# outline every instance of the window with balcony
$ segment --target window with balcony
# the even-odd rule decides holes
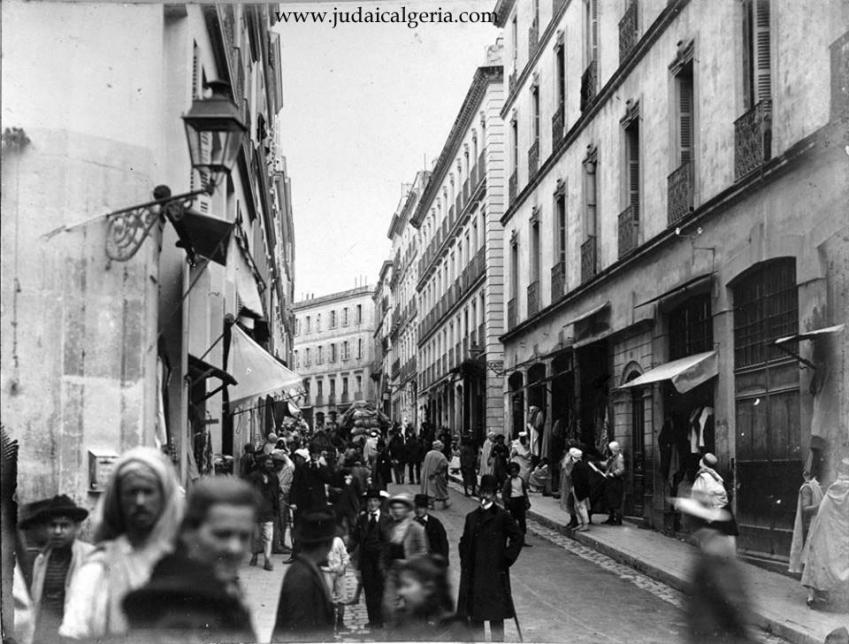
[[[771,91],[771,59],[770,0],[744,0],[743,5],[742,25],[743,47],[743,105],[745,112],[735,123],[735,179],[741,179],[771,158],[771,124],[772,114]]]
[[[518,170],[519,149],[518,144],[518,116],[514,113],[511,122],[511,152],[512,172],[508,180],[508,205],[515,201],[517,192]]]
[[[532,317],[539,311],[539,293],[540,255],[540,242],[539,209],[535,207],[533,210],[530,222],[530,226],[529,265],[530,269],[529,282],[527,289],[527,317]]]
[[[557,302],[565,293],[566,277],[565,273],[567,240],[567,223],[565,182],[560,180],[554,196],[554,222],[555,256],[556,262],[551,270],[551,303]]]
[[[598,220],[597,206],[598,158],[597,148],[591,147],[583,163],[584,173],[584,222],[585,240],[581,246],[581,279],[582,283],[589,280],[596,275],[598,266],[597,257],[597,242]]]
[[[695,113],[693,75],[693,49],[691,44],[681,47],[672,68],[674,75],[677,115],[676,123],[677,129],[676,144],[674,148],[677,167],[668,178],[668,224],[673,224],[692,212],[694,204],[694,184],[695,180],[694,151]]]
[[[530,181],[537,172],[539,164],[540,144],[540,109],[539,86],[536,82],[531,88],[532,114],[532,138],[533,140],[528,152],[528,180]]]
[[[357,359],[362,359],[363,357],[363,340],[358,338],[357,343]]]
[[[555,149],[564,136],[565,128],[566,73],[565,54],[565,46],[560,33],[560,38],[557,43],[555,50],[555,92],[556,108],[552,120],[552,147]]]
[[[508,330],[516,326],[517,317],[516,305],[519,289],[519,257],[518,238],[515,230],[511,238],[510,277],[510,298],[508,302],[507,315],[507,322]]]
[[[623,120],[625,145],[625,171],[622,175],[627,206],[619,215],[618,226],[618,250],[620,259],[638,247],[639,231],[640,180],[640,150],[639,109],[637,104],[629,101],[626,116]]]
[[[581,111],[586,110],[594,101],[597,95],[598,75],[598,0],[584,0],[584,58],[586,62],[586,66],[582,75],[580,105]]]

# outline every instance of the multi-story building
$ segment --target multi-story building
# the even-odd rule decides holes
[[[381,268],[373,296],[375,320],[375,328],[373,336],[374,358],[372,368],[371,378],[375,383],[378,408],[388,417],[392,416],[390,379],[392,359],[391,340],[392,292],[390,287],[393,265],[391,261],[385,260]]]
[[[282,159],[272,126],[282,106],[280,43],[268,7],[240,5],[68,5],[49,7],[26,3],[6,3],[1,9],[9,37],[4,40],[2,206],[2,379],[4,428],[20,443],[18,495],[23,502],[63,493],[93,509],[111,461],[125,448],[156,444],[170,451],[184,481],[212,470],[213,453],[233,454],[235,445],[251,440],[250,427],[229,412],[256,405],[260,393],[226,372],[249,355],[270,358],[269,370],[280,364],[265,349],[288,362],[290,345],[283,312],[291,303],[293,239],[287,180],[274,166]],[[211,90],[233,101],[247,130],[232,168],[220,180],[213,195],[196,195],[190,211],[156,211],[157,206],[125,210],[152,201],[153,187],[166,182],[175,196],[209,185],[211,176],[192,169],[182,117]],[[226,355],[237,341],[248,353]]]
[[[581,441],[590,450],[615,437],[624,447],[628,459],[626,511],[654,526],[672,528],[673,514],[666,500],[695,472],[700,452],[715,452],[734,499],[742,549],[780,557],[788,555],[795,501],[811,436],[821,436],[827,444],[825,480],[833,476],[835,462],[847,448],[847,331],[839,326],[849,309],[846,203],[849,195],[844,148],[847,130],[847,4],[839,2],[796,3],[779,0],[668,1],[664,0],[519,2],[500,0],[495,9],[506,32],[507,70],[502,118],[507,125],[508,205],[503,215],[507,302],[504,343],[509,422],[515,434],[525,423],[530,405],[543,409],[550,457],[559,458],[566,439]]]
[[[295,330],[294,367],[303,379],[303,385],[307,395],[307,405],[315,427],[323,427],[335,422],[339,416],[346,411],[352,402],[362,400],[376,402],[375,387],[371,377],[374,357],[373,341],[375,325],[374,303],[372,286],[361,286],[353,289],[300,301],[294,304]]]
[[[488,65],[478,68],[410,223],[419,230],[418,290],[418,353],[417,360],[419,403],[425,420],[456,432],[471,430],[479,440],[487,429],[501,432],[504,418],[501,371],[502,348],[498,338],[503,331],[502,272],[502,228],[499,221],[504,209],[503,172],[503,129],[500,111],[504,100],[500,42],[488,51]]]
[[[418,425],[417,402],[417,351],[418,328],[417,307],[418,257],[417,232],[410,224],[410,219],[417,207],[431,174],[426,171],[420,171],[394,213],[387,235],[392,242],[393,260],[390,284],[393,304],[390,335],[392,358],[390,369],[391,417],[398,422]]]

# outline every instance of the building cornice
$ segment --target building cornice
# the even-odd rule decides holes
[[[665,31],[690,0],[675,0],[665,7],[634,48],[633,52],[617,69],[602,89],[593,103],[573,125],[525,187],[508,206],[500,221],[504,227],[515,213],[534,191],[537,185],[553,168],[557,162],[576,141],[605,105],[614,98],[616,91],[634,68],[650,50],[653,45]],[[503,107],[501,114],[504,119],[508,113],[511,103],[515,98],[524,79],[530,74],[531,65],[525,67],[515,89]]]
[[[347,290],[318,297],[313,299],[303,300],[293,303],[292,307],[296,310],[303,310],[330,302],[348,299],[365,295],[371,297],[375,289],[371,286],[363,286]]]
[[[597,293],[609,280],[634,266],[651,254],[676,241],[682,241],[675,231],[704,223],[763,189],[780,178],[810,155],[836,147],[834,141],[849,142],[849,136],[844,132],[845,123],[834,120],[802,139],[782,154],[769,160],[758,170],[730,186],[700,206],[689,215],[677,221],[644,243],[628,256],[615,262],[581,285],[499,337],[499,341],[504,344],[520,336],[548,318],[556,314],[588,293]]]
[[[434,169],[430,176],[418,205],[410,223],[417,229],[421,226],[430,204],[436,195],[468,128],[471,124],[490,84],[503,82],[503,67],[499,65],[477,67],[473,80],[454,123]]]

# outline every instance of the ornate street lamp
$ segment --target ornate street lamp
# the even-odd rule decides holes
[[[207,84],[213,94],[207,98],[195,99],[188,113],[183,117],[192,168],[199,172],[204,184],[200,189],[172,196],[169,186],[161,185],[154,188],[152,201],[109,213],[107,219],[106,254],[112,261],[128,261],[140,248],[155,224],[170,221],[180,237],[178,244],[186,250],[189,262],[194,264],[196,249],[216,261],[226,254],[226,244],[222,247],[221,239],[228,238],[233,225],[194,213],[189,209],[198,196],[213,194],[220,180],[229,173],[236,162],[247,129],[241,119],[239,111],[230,95],[229,83],[221,81],[212,81]],[[205,220],[204,227],[213,229],[212,242],[206,244],[207,248],[201,248],[192,239],[190,231],[201,216]]]

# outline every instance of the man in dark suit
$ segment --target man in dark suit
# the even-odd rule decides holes
[[[320,563],[326,559],[331,548],[335,532],[335,518],[332,512],[326,511],[304,514],[298,529],[298,540],[301,550],[286,574],[282,586],[272,638],[273,642],[317,642],[333,640],[334,613],[328,588],[319,567]]]
[[[383,627],[382,603],[385,585],[387,549],[390,537],[390,529],[393,522],[386,512],[381,511],[382,501],[379,490],[373,488],[366,491],[366,511],[360,513],[356,523],[356,528],[352,534],[352,545],[361,575],[362,588],[365,593],[369,627],[374,629]]]
[[[439,555],[445,559],[445,564],[449,565],[449,546],[446,531],[440,520],[435,517],[429,515],[428,510],[429,496],[422,494],[417,494],[414,498],[416,521],[424,526],[429,546],[429,554],[434,555]]]
[[[523,545],[523,535],[509,513],[494,503],[499,485],[493,475],[483,475],[480,485],[480,506],[466,516],[463,534],[459,544],[461,564],[461,573],[457,612],[459,616],[467,618],[475,633],[474,641],[483,641],[484,620],[490,622],[492,641],[503,641],[504,620],[515,616],[509,577],[509,568],[517,559]]]
[[[294,529],[297,529],[300,518],[304,514],[327,510],[328,500],[325,485],[333,483],[333,474],[321,455],[321,446],[313,441],[310,445],[308,455],[296,451],[295,470],[293,476],[290,494],[290,507],[293,512]],[[292,556],[285,563],[293,563],[299,547],[295,539]]]

